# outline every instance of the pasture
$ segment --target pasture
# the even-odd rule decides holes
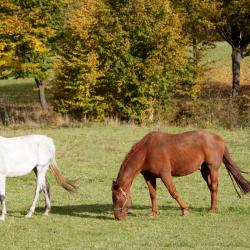
[[[242,199],[238,199],[224,165],[220,168],[219,183],[218,212],[214,215],[208,212],[210,205],[210,195],[207,187],[199,172],[188,176],[174,179],[178,191],[181,197],[189,206],[190,216],[182,217],[178,204],[171,198],[161,181],[157,179],[159,214],[156,219],[150,219],[149,215],[151,207],[148,190],[142,176],[137,176],[132,186],[132,205],[128,219],[121,221],[114,221],[112,210],[111,189],[112,180],[116,178],[122,159],[133,144],[145,134],[150,131],[159,129],[170,132],[178,132],[191,129],[189,128],[161,127],[140,127],[129,125],[116,125],[94,124],[89,123],[78,127],[70,128],[19,128],[13,129],[1,128],[1,136],[15,136],[27,134],[46,134],[54,139],[57,150],[57,162],[65,176],[70,179],[76,179],[79,186],[78,192],[74,194],[69,194],[57,185],[49,170],[47,175],[50,183],[52,206],[50,216],[46,217],[42,215],[44,210],[44,199],[42,193],[34,216],[30,220],[24,217],[32,201],[35,187],[35,177],[33,173],[23,177],[7,179],[6,196],[7,214],[5,223],[0,224],[0,244],[5,249],[162,249],[166,248],[177,249],[186,249],[190,248],[203,249],[245,249],[250,247],[249,239],[250,217],[250,195],[246,195]],[[249,159],[250,155],[250,129],[241,129],[232,131],[220,129],[212,130],[218,133],[225,139],[232,157],[239,166],[246,171],[250,171]],[[250,174],[246,177],[250,180]]]

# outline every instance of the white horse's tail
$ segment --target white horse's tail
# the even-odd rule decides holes
[[[70,192],[75,192],[77,190],[77,186],[75,185],[74,181],[71,181],[65,178],[61,172],[55,160],[55,158],[53,158],[50,163],[49,167],[56,180],[58,184],[64,188],[66,190]]]

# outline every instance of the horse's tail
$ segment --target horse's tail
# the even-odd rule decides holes
[[[66,190],[70,192],[75,192],[77,189],[77,187],[74,182],[75,181],[71,181],[65,178],[61,172],[55,160],[55,158],[53,158],[50,163],[49,167],[55,178],[58,184],[64,188]]]
[[[243,171],[234,163],[234,162],[231,158],[228,150],[226,146],[225,149],[223,157],[223,163],[224,163],[227,170],[234,186],[235,190],[239,196],[240,198],[241,196],[234,183],[234,182],[235,181],[240,190],[243,194],[250,192],[250,182],[246,179],[243,177],[242,173],[247,173]],[[232,180],[234,179],[234,181]]]

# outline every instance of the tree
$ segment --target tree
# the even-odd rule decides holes
[[[70,7],[65,29],[65,34],[59,46],[58,70],[55,82],[55,94],[56,106],[58,110],[67,113],[74,113],[78,117],[85,116],[89,118],[94,117],[116,117],[122,120],[132,120],[139,123],[150,118],[154,119],[161,110],[166,108],[173,95],[181,95],[190,94],[193,87],[192,74],[192,69],[188,60],[188,46],[186,38],[182,36],[182,27],[180,17],[173,12],[168,0],[123,1],[119,0],[99,1],[93,0],[78,1]]]
[[[244,57],[249,55],[248,46],[250,42],[250,4],[249,0],[207,0],[203,1],[197,1],[197,5],[205,16],[206,15],[213,24],[220,35],[222,39],[223,39],[231,45],[232,49],[232,74],[233,76],[232,81],[232,97],[234,98],[238,96],[240,87],[240,67],[241,61]]]
[[[0,20],[1,24],[0,29],[0,77],[3,78],[13,77],[18,78],[31,77],[35,79],[35,82],[39,90],[39,98],[43,110],[47,110],[47,104],[44,91],[45,85],[45,81],[51,73],[51,70],[53,66],[53,60],[54,52],[52,48],[53,40],[57,34],[57,29],[60,17],[60,11],[62,10],[63,0],[6,0],[1,3],[0,10]]]
[[[102,9],[102,5],[100,5],[94,0],[87,0],[83,1],[76,1],[69,5],[65,17],[66,17],[64,29],[63,28],[61,38],[57,44],[57,58],[55,62],[55,78],[53,90],[54,96],[54,105],[56,110],[67,115],[69,113],[79,118],[86,117],[90,119],[103,119],[105,106],[103,103],[103,97],[97,93],[98,83],[97,78],[100,77],[101,73],[98,69],[99,65],[99,58],[97,52],[98,43],[96,39],[96,35],[98,19],[98,9]]]
[[[171,0],[173,6],[178,13],[180,13],[183,23],[183,31],[189,39],[190,45],[192,48],[192,59],[194,67],[198,67],[198,64],[201,60],[204,55],[204,53],[207,49],[211,47],[212,42],[216,39],[216,37],[213,31],[213,27],[205,15],[199,11],[198,7],[195,0]]]

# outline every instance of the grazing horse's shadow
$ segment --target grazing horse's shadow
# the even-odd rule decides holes
[[[111,204],[80,204],[78,205],[54,206],[52,206],[51,213],[52,214],[66,215],[71,216],[85,218],[92,218],[108,220],[112,220],[114,219],[113,214],[113,208]],[[131,210],[138,210],[142,211],[144,210],[148,211],[149,215],[151,211],[151,206],[149,205],[140,205],[134,204],[131,208]],[[164,205],[163,206],[159,206],[159,211],[175,211],[179,212],[180,210],[179,206]],[[190,211],[196,212],[200,213],[209,211],[209,209],[204,207],[189,207]],[[41,207],[38,207],[36,211],[42,213],[45,209]],[[136,214],[130,211],[130,213],[129,211],[130,216],[136,216]]]
[[[51,208],[50,215],[55,214],[69,216],[84,218],[92,218],[108,220],[113,220],[113,216],[112,211],[113,211],[112,206],[111,204],[80,204],[78,205],[74,205],[56,206],[52,206]],[[16,217],[23,217],[26,215],[26,211],[22,210],[23,211],[19,211],[9,210],[8,212],[9,216]],[[34,216],[37,214],[43,214],[45,210],[43,206],[40,206],[36,208],[36,213]]]
[[[53,206],[50,213],[53,214],[83,218],[89,218],[105,220],[114,220],[113,213],[113,208],[111,204],[81,204],[77,205]],[[180,208],[178,206],[170,205],[160,205],[159,208],[159,214],[161,211],[168,212],[166,211],[175,212],[180,212]],[[151,209],[151,205],[143,205],[133,204],[130,210],[134,210],[142,211],[145,216],[145,209],[150,215]],[[229,207],[226,212],[233,213],[250,214],[250,208],[245,208]],[[209,213],[209,207],[196,207],[190,206],[188,210],[192,213],[197,213],[201,214],[205,213]],[[18,217],[23,217],[26,213],[26,211],[8,211],[9,216]],[[42,214],[44,211],[44,207],[40,206],[36,210],[37,214]],[[134,213],[130,211],[129,214],[131,216],[137,216],[137,212]],[[18,215],[15,213],[21,213]]]
[[[177,211],[177,212],[181,211],[179,207],[178,206],[170,205],[163,205],[159,206],[159,212],[162,211]],[[189,206],[189,211],[192,212],[200,213],[204,212],[208,212],[209,210],[209,208],[207,207],[197,207]],[[134,204],[131,208],[131,209],[140,210],[146,210],[151,211],[151,206],[135,205]]]
[[[51,212],[49,213],[53,214],[66,215],[77,217],[86,218],[92,218],[108,220],[113,220],[112,209],[112,205],[110,204],[80,204],[78,205],[55,206],[52,206]],[[45,209],[41,208],[41,211]],[[38,208],[37,211],[39,211]]]

